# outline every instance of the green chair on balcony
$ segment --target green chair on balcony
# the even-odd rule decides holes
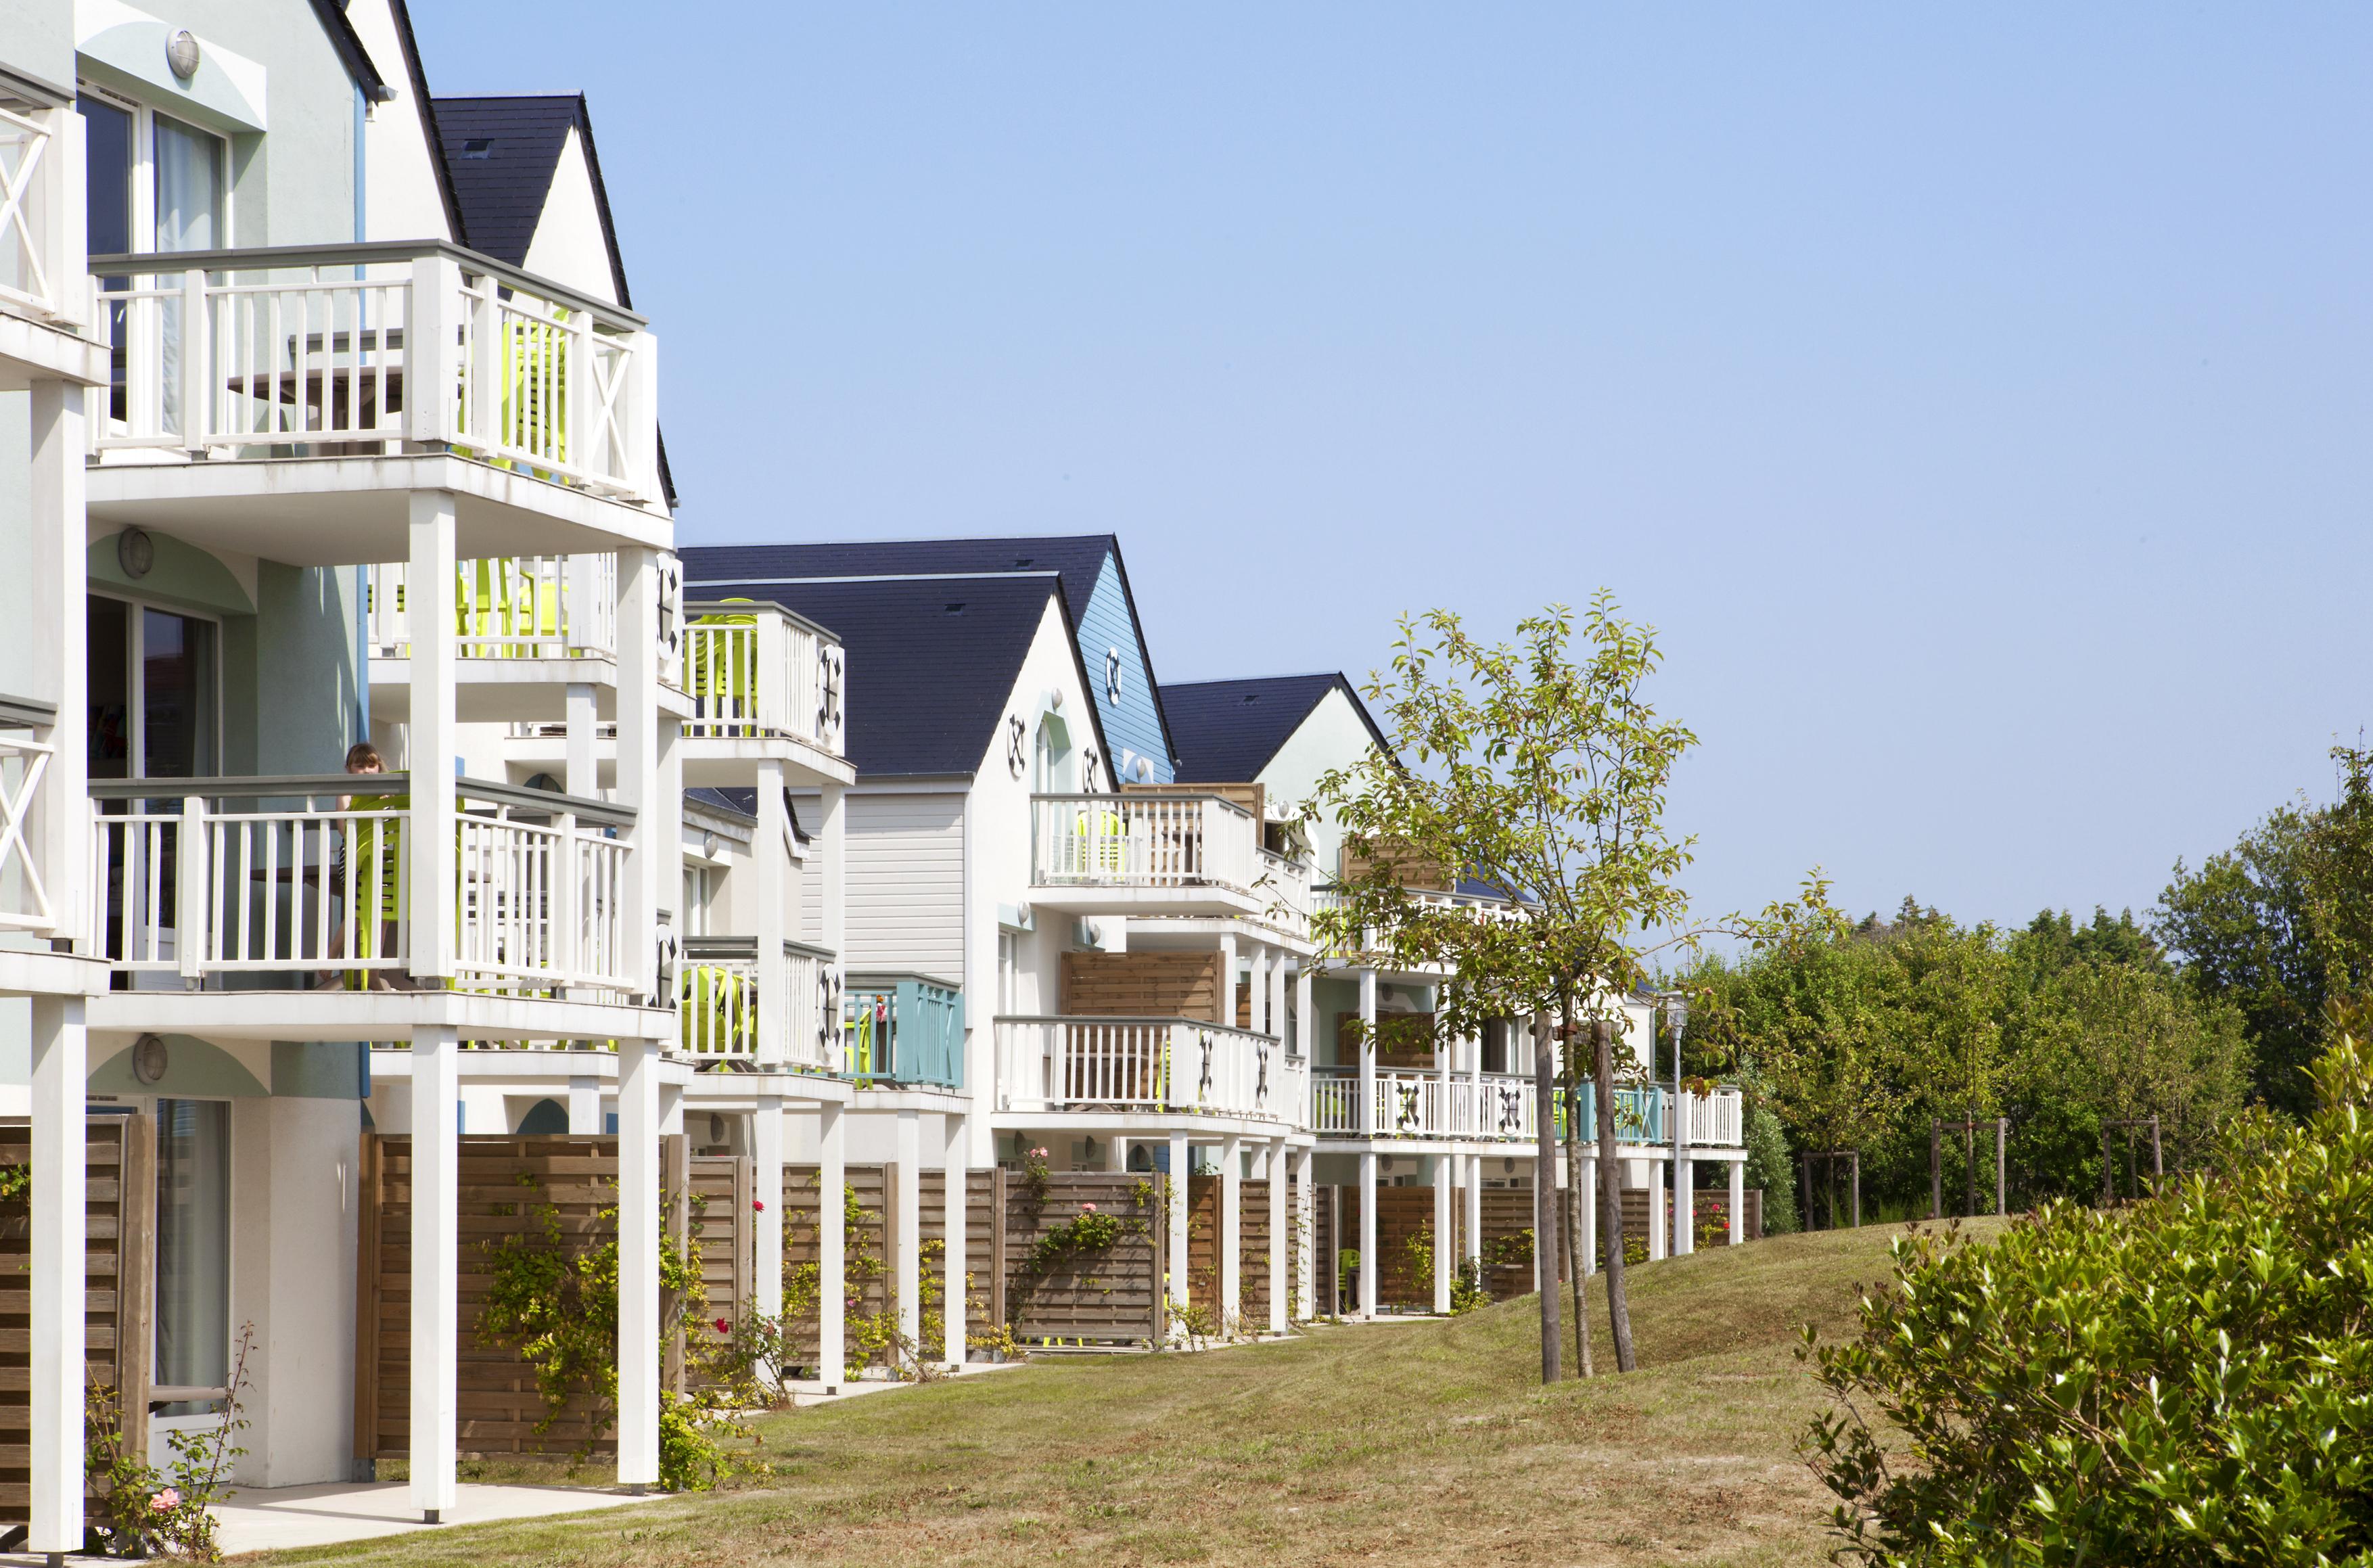
[[[755,614],[734,613],[706,614],[691,623],[696,626],[752,627],[751,635],[693,638],[696,653],[688,660],[687,679],[697,719],[709,726],[711,733],[745,732],[755,725],[759,676]],[[732,597],[720,603],[755,603],[754,600]]]
[[[756,987],[753,977],[718,965],[692,965],[684,968],[679,995],[681,1048],[691,1054],[750,1054],[754,1051],[757,1013]]]

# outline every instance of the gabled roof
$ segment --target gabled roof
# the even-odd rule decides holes
[[[1381,749],[1391,755],[1389,744],[1347,678],[1338,673],[1164,685],[1162,699],[1179,759],[1178,777],[1188,782],[1250,782],[1256,778],[1330,690],[1341,689]]]
[[[385,83],[338,0],[312,0],[312,8],[346,72],[372,102],[391,101],[394,95]]]
[[[1062,603],[1051,572],[858,580],[707,582],[687,599],[744,598],[780,604],[829,628],[841,637],[848,657],[847,754],[861,778],[903,776],[971,776],[985,757],[1049,602]],[[1078,657],[1067,614],[1065,630],[1076,670]]]
[[[434,118],[468,247],[513,266],[524,267],[571,129],[576,131],[589,168],[614,290],[622,307],[633,307],[583,94],[570,95],[440,98],[434,99]]]
[[[405,0],[387,0],[406,76],[429,147],[430,160],[449,228],[456,244],[468,245],[467,230],[453,186],[450,165],[444,152],[434,98],[430,94]]]

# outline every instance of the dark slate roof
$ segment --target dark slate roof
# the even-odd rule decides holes
[[[1339,673],[1164,685],[1161,695],[1178,757],[1178,778],[1184,782],[1252,782],[1328,692],[1339,687],[1350,699],[1380,747],[1391,749],[1349,681]]]
[[[1060,579],[1067,609],[1075,626],[1084,615],[1105,555],[1118,556],[1118,540],[1109,533],[1080,536],[957,539],[684,547],[679,550],[688,588],[716,580],[871,578],[956,573],[1055,572]]]
[[[312,0],[313,10],[350,77],[371,101],[387,102],[394,97],[369,56],[339,0]]]
[[[985,755],[1050,597],[1060,601],[1052,576],[1009,574],[846,581],[758,580],[686,588],[687,601],[736,597],[777,603],[831,629],[842,638],[848,653],[847,754],[860,777],[972,775]]]
[[[708,787],[692,787],[684,790],[685,800],[717,810],[755,819],[754,790],[729,790]]]
[[[448,173],[461,212],[466,246],[513,266],[523,267],[570,129],[576,129],[587,158],[615,293],[621,305],[633,308],[583,95],[437,98],[433,110]]]

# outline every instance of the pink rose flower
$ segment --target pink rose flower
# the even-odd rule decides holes
[[[714,1320],[715,1330],[721,1335],[730,1334],[729,1319],[722,1317]]]
[[[1093,1202],[1086,1202],[1081,1205],[1083,1212],[1092,1213],[1096,1211],[1096,1205]]]
[[[178,1507],[181,1502],[177,1489],[168,1487],[153,1495],[149,1503],[150,1512],[159,1514],[169,1512]]]

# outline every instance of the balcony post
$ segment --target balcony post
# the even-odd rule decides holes
[[[458,1158],[460,1099],[457,1032],[448,1025],[415,1028],[411,1036],[412,1101],[409,1387],[409,1498],[425,1523],[437,1523],[455,1505],[458,1399]]]
[[[456,794],[453,784],[457,749],[455,630],[457,579],[455,498],[450,492],[416,491],[409,497],[409,550],[406,573],[406,610],[411,640],[411,700],[406,764],[410,777],[405,872],[409,902],[405,965],[415,977],[432,980],[452,976],[459,934]]]
[[[1237,1000],[1236,948],[1233,934],[1223,932],[1218,939],[1220,975],[1215,1022],[1225,1027],[1235,1028],[1238,1015]]]
[[[1232,1337],[1242,1331],[1242,1169],[1245,1147],[1241,1136],[1231,1134],[1222,1141],[1220,1189],[1221,1222],[1218,1234],[1220,1309],[1217,1316],[1222,1334]]]
[[[1454,1156],[1444,1154],[1432,1156],[1429,1162],[1433,1188],[1433,1233],[1432,1253],[1432,1310],[1439,1315],[1448,1315],[1452,1305],[1451,1281],[1456,1268],[1454,1241],[1453,1175]]]
[[[1660,1260],[1669,1255],[1667,1215],[1672,1204],[1662,1196],[1666,1192],[1665,1159],[1653,1156],[1644,1163],[1648,1171],[1652,1200],[1649,1205],[1649,1256],[1651,1260]]]
[[[176,843],[176,907],[173,918],[176,933],[176,956],[181,978],[187,989],[197,989],[203,981],[211,921],[209,918],[212,897],[206,806],[203,797],[185,797],[182,801]]]
[[[1745,1162],[1744,1157],[1736,1157],[1727,1162],[1728,1208],[1726,1229],[1726,1243],[1731,1246],[1741,1245],[1746,1238],[1744,1232]]]
[[[448,405],[462,369],[458,352],[463,314],[459,269],[450,258],[438,253],[414,259],[407,308],[405,359],[407,371],[405,419],[409,439],[421,443],[446,443],[453,441],[462,420],[449,420]],[[407,620],[419,626],[411,596],[407,591]]]
[[[836,1015],[842,1005],[846,981],[845,883],[846,880],[846,790],[836,783],[822,786],[818,821],[813,839],[821,944],[829,954],[828,1011]],[[835,1048],[826,1069],[842,1071],[846,1065],[838,1059],[843,1033],[837,1016],[827,1018]],[[967,1081],[985,1084],[994,1082],[994,1062],[986,1063],[987,1071],[972,1071]]]
[[[83,1000],[77,997],[44,997],[31,1002],[30,1082],[31,1141],[29,1357],[29,1531],[26,1548],[57,1562],[83,1549],[86,1370],[86,1250],[87,1040]],[[145,1422],[145,1410],[123,1419]]]
[[[659,646],[657,553],[645,547],[619,551],[615,626],[618,643],[616,704],[616,794],[637,815],[628,835],[628,864],[617,909],[628,989],[635,994],[660,999],[657,910],[681,902],[680,894],[661,892],[681,878],[681,800],[661,798],[660,717],[657,706]]]
[[[604,1132],[602,1112],[602,1096],[600,1080],[590,1075],[573,1075],[568,1080],[567,1106],[569,1135],[574,1136],[599,1136]]]
[[[1482,1155],[1471,1154],[1463,1157],[1466,1169],[1463,1194],[1465,1212],[1464,1233],[1462,1238],[1464,1258],[1479,1269],[1482,1255],[1481,1234],[1481,1201]]]
[[[1285,1000],[1286,952],[1281,948],[1269,951],[1268,968],[1268,1017],[1266,1032],[1276,1036],[1282,1044],[1285,1036],[1285,1025],[1288,1014]]]
[[[919,1188],[920,1153],[919,1112],[909,1108],[897,1113],[895,1124],[895,1169],[892,1232],[893,1268],[898,1329],[906,1343],[913,1347],[918,1362],[926,1352],[920,1342]]]
[[[762,1094],[756,1096],[751,1125],[752,1174],[756,1210],[748,1217],[754,1227],[752,1312],[762,1318],[779,1318],[782,1311],[783,1215],[782,1211],[783,1125],[782,1099],[778,1094]],[[768,1369],[778,1375],[780,1368]]]
[[[207,316],[206,275],[203,268],[183,271],[180,317],[177,324],[179,384],[174,390],[180,409],[180,447],[193,453],[205,451],[212,405],[210,361],[211,334]]]
[[[1287,1198],[1290,1160],[1290,1146],[1281,1138],[1269,1143],[1266,1158],[1266,1195],[1268,1207],[1268,1330],[1275,1335],[1288,1330],[1290,1316],[1288,1262],[1292,1253]]]
[[[597,721],[594,687],[590,684],[570,683],[565,688],[566,724],[564,788],[569,795],[598,800],[600,792],[596,748]]]
[[[1373,1148],[1363,1149],[1360,1157],[1361,1200],[1359,1238],[1360,1270],[1358,1291],[1360,1315],[1372,1318],[1377,1316],[1380,1281],[1380,1260],[1376,1256],[1377,1226],[1377,1194],[1380,1186],[1378,1155]]]
[[[1168,1139],[1169,1167],[1166,1178],[1169,1274],[1169,1287],[1172,1303],[1183,1308],[1191,1302],[1188,1262],[1188,1182],[1191,1152],[1186,1132],[1174,1129]]]
[[[952,1371],[962,1368],[967,1358],[968,1192],[968,1130],[964,1115],[951,1110],[943,1118],[943,1267],[946,1285],[943,1301],[944,1358]]]
[[[1296,1186],[1293,1197],[1295,1235],[1304,1240],[1300,1249],[1294,1286],[1300,1316],[1306,1319],[1316,1315],[1315,1195],[1313,1182],[1315,1150],[1288,1151],[1289,1168]]]
[[[618,1042],[618,1377],[616,1453],[618,1483],[637,1495],[659,1480],[660,1398],[660,1171],[661,1106],[658,1049],[651,1041],[625,1037]]]
[[[30,527],[27,568],[31,572],[30,600],[35,634],[26,639],[31,689],[22,695],[56,705],[56,721],[46,738],[54,745],[26,848],[42,874],[53,917],[53,933],[89,954],[101,910],[85,903],[88,859],[88,675],[82,626],[86,595],[86,388],[60,380],[35,381],[29,394],[30,450],[27,488]],[[80,115],[68,109],[57,112],[75,137],[81,135]],[[77,187],[70,204],[74,224],[80,226],[85,205]]]
[[[844,1191],[846,1184],[846,1108],[838,1102],[825,1099],[819,1106],[818,1236],[819,1257],[819,1352],[816,1374],[825,1394],[836,1394],[845,1379],[846,1219]]]
[[[1585,1189],[1581,1206],[1581,1234],[1575,1249],[1585,1278],[1596,1271],[1599,1264],[1598,1244],[1601,1201],[1596,1141],[1585,1142],[1581,1165],[1583,1182]]]
[[[1359,1111],[1355,1127],[1362,1138],[1373,1138],[1376,1131],[1376,1054],[1377,980],[1374,969],[1362,969],[1358,982],[1361,1027],[1358,1070]]]
[[[618,471],[634,485],[637,495],[655,505],[662,499],[657,438],[658,358],[657,338],[647,330],[631,335],[632,381],[626,394],[632,401],[624,425],[633,450],[619,455]]]
[[[787,839],[789,836],[783,792],[783,766],[779,759],[763,759],[757,763],[753,869],[755,874],[755,977],[757,988],[757,1060],[763,1065],[779,1065],[790,1059],[788,1023],[789,1014],[784,948],[789,875]]]
[[[1268,978],[1269,951],[1266,945],[1257,942],[1252,944],[1249,957],[1248,1021],[1251,1031],[1258,1036],[1270,1033],[1268,1003],[1269,989]]]

